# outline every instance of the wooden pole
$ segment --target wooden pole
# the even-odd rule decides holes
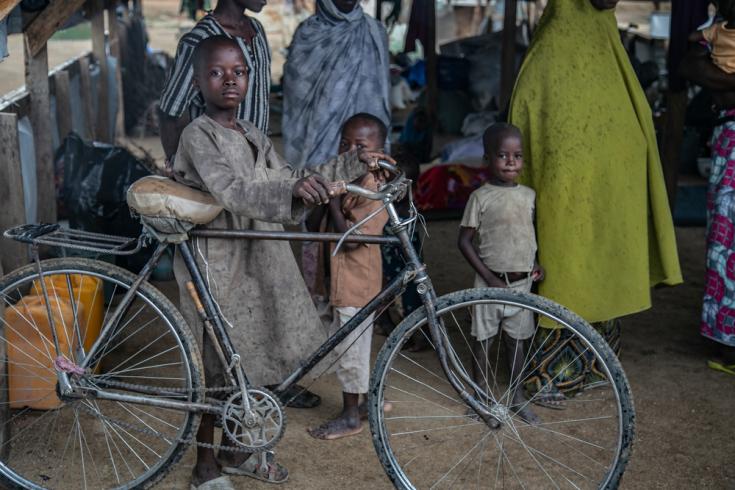
[[[98,101],[95,128],[95,138],[99,141],[110,143],[110,128],[108,99],[109,95],[108,78],[108,69],[107,58],[105,48],[105,16],[103,0],[90,0],[92,16],[91,20],[93,53],[96,61],[100,69],[100,73],[98,82]]]
[[[54,79],[56,106],[56,116],[59,133],[59,141],[62,142],[73,129],[71,109],[70,92],[70,84],[69,73],[66,71],[59,71],[54,75]]]
[[[422,0],[427,2],[427,46],[424,46],[426,62],[427,96],[427,114],[433,127],[435,127],[438,102],[438,58],[436,50],[436,12],[434,0]]]
[[[85,132],[84,137],[90,140],[94,140],[96,133],[96,118],[93,110],[92,87],[90,72],[90,61],[86,55],[79,59],[80,87],[80,97],[83,107],[85,118]]]
[[[26,223],[25,206],[20,154],[20,149],[17,125],[17,115],[13,113],[0,113],[0,230],[4,231],[10,227]],[[27,250],[26,246],[18,242],[4,238],[0,234],[0,267],[5,271],[9,272],[27,263]]]
[[[48,73],[48,60],[47,47],[44,45],[35,56],[31,55],[28,49],[28,43],[24,41],[25,67],[25,82],[30,101],[30,117],[33,130],[36,160],[38,212],[38,222],[55,223],[57,219],[53,154],[51,135],[52,127],[51,121]]]
[[[116,115],[115,134],[115,138],[119,139],[125,136],[124,99],[121,72],[122,59],[121,52],[123,48],[120,43],[119,27],[116,14],[115,6],[116,2],[109,2],[109,7],[107,10],[107,16],[109,37],[110,51],[112,55],[117,61],[115,71],[115,76],[117,84],[117,103],[118,109]]]
[[[0,0],[0,19],[4,19],[20,2],[22,0]]]
[[[76,11],[83,5],[84,0],[65,0],[52,2],[45,8],[24,28],[24,32],[28,35],[28,43],[30,53],[35,56],[51,37],[71,16]]]
[[[516,38],[516,26],[517,0],[505,0],[504,15],[504,21],[502,35],[501,76],[499,107],[502,110],[506,108],[510,100],[515,80]]]
[[[667,91],[667,109],[662,141],[662,153],[661,157],[665,183],[670,207],[673,212],[676,199],[678,178],[679,162],[679,152],[682,144],[688,98],[687,90],[677,92]]]

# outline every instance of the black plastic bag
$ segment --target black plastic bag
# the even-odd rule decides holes
[[[142,228],[140,222],[131,216],[126,200],[126,194],[130,185],[142,177],[150,174],[149,170],[126,149],[103,143],[85,141],[75,133],[71,133],[57,151],[56,159],[57,184],[60,218],[68,218],[71,228],[119,236],[136,237],[141,233]],[[145,259],[136,255],[130,260],[120,260],[120,265],[135,271],[140,268]]]

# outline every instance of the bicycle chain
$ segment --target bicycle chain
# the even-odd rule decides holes
[[[251,454],[253,451],[234,446],[225,446],[218,444],[212,444],[200,442],[193,438],[185,439],[166,435],[152,429],[145,428],[136,426],[124,421],[103,414],[80,402],[78,405],[82,410],[109,423],[113,423],[121,427],[147,435],[165,440],[188,445],[194,445],[219,451],[223,451],[245,453]],[[175,393],[212,392],[234,392],[238,388],[230,386],[231,387],[218,387],[194,389],[190,388],[163,387],[159,387],[160,389]],[[135,390],[149,390],[154,387],[110,380],[105,380],[104,383],[111,386]],[[263,446],[262,451],[269,451],[276,445],[274,444]]]

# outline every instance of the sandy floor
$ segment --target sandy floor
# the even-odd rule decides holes
[[[735,400],[735,378],[709,370],[705,363],[710,348],[698,334],[699,305],[702,285],[703,230],[698,228],[678,229],[678,235],[686,283],[676,288],[654,290],[654,309],[626,319],[624,324],[622,362],[633,389],[637,413],[637,436],[631,461],[623,480],[622,488],[734,488],[735,478],[731,457],[733,448],[731,415]],[[338,412],[342,403],[333,378],[328,376],[319,380],[314,388],[324,399],[322,406],[314,410],[288,409],[288,430],[277,451],[278,457],[291,470],[291,487],[310,489],[335,488],[390,488],[377,458],[367,428],[361,435],[332,442],[317,441],[307,435],[305,429]],[[467,287],[472,283],[472,274],[454,246],[457,221],[429,222],[430,239],[426,243],[426,260],[432,277],[441,293]],[[194,458],[194,450],[190,451],[174,472],[161,484],[162,488],[180,489],[186,485]],[[237,488],[269,488],[246,479],[236,480]],[[375,336],[375,349],[379,348],[384,338]]]

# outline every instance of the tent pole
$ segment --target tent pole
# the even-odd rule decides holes
[[[502,111],[508,105],[512,92],[515,80],[516,28],[517,0],[505,0],[504,9],[504,21],[502,35],[501,76],[499,107]]]

